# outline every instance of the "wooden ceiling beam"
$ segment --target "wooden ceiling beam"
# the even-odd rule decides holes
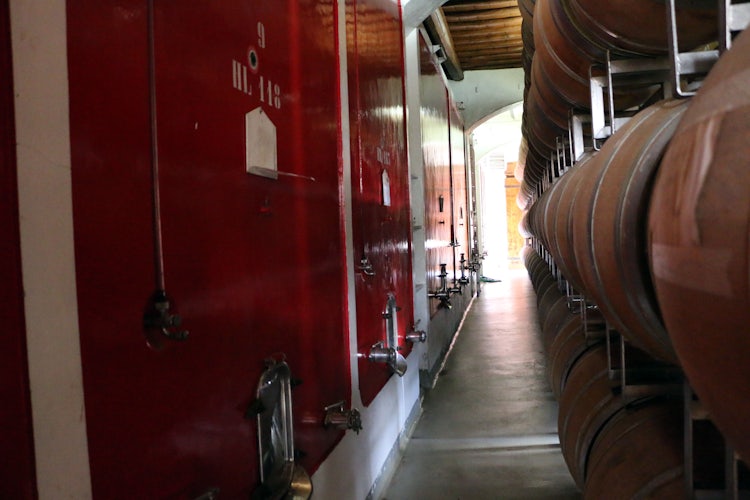
[[[468,13],[454,14],[446,14],[445,16],[449,24],[468,22],[485,20],[504,19],[517,17],[521,16],[519,9],[516,6],[511,8],[497,9],[485,11]]]
[[[441,9],[436,9],[424,23],[433,44],[441,46],[445,59],[442,63],[443,68],[448,78],[459,81],[464,78],[460,60],[456,52],[453,42],[450,29]]]
[[[468,39],[456,40],[454,37],[454,45],[457,51],[461,52],[463,50],[475,47],[494,46],[505,44],[523,43],[523,37],[519,34],[515,36],[507,35],[494,37],[486,36],[476,39]]]
[[[504,31],[510,28],[517,28],[520,30],[522,20],[520,16],[518,17],[499,20],[483,21],[477,21],[470,23],[463,23],[451,25],[451,29],[452,33],[472,31],[476,34],[482,31]]]
[[[510,29],[503,31],[490,31],[483,33],[479,38],[476,33],[472,33],[469,31],[462,31],[453,34],[453,45],[459,46],[458,45],[476,42],[501,42],[507,40],[519,40],[523,39],[523,34],[520,30]]]
[[[475,63],[478,61],[498,61],[519,60],[520,62],[521,56],[521,52],[515,53],[507,53],[488,55],[477,55],[465,58],[465,64]]]
[[[465,68],[468,70],[486,70],[507,69],[520,68],[522,67],[521,63],[511,62],[503,62],[503,63],[480,65]]]
[[[463,2],[462,3],[450,1],[443,5],[442,8],[446,14],[450,13],[459,12],[491,10],[516,6],[518,5],[516,0],[492,0],[481,2],[482,1]]]
[[[494,43],[496,44],[484,44],[464,47],[462,48],[457,48],[457,50],[461,55],[462,59],[464,54],[469,54],[478,51],[501,51],[509,49],[514,50],[523,50],[523,43],[506,43],[500,44]]]

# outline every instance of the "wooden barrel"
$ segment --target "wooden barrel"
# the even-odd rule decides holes
[[[555,397],[559,399],[564,390],[570,371],[578,359],[590,346],[585,337],[580,315],[569,313],[559,325],[556,334],[552,336],[551,341],[547,347],[547,373],[551,388]],[[545,334],[544,339],[549,339]],[[598,343],[594,341],[591,345]]]
[[[544,217],[546,209],[546,205],[549,201],[549,196],[542,195],[530,208],[530,215],[529,220],[531,231],[538,240],[546,247],[548,247],[548,243],[546,240],[546,236],[544,233]]]
[[[571,103],[562,96],[554,92],[553,88],[545,82],[539,80],[544,74],[543,69],[539,67],[542,63],[542,57],[534,57],[530,68],[534,83],[529,92],[529,98],[534,108],[540,114],[539,118],[543,118],[559,129],[566,130],[568,126],[568,117],[571,107]]]
[[[682,408],[681,403],[662,398],[642,400],[622,408],[603,426],[591,448],[587,465],[584,498],[594,500],[623,500],[652,498],[681,500],[687,498],[683,475],[682,432]]]
[[[529,223],[528,213],[526,210],[523,214],[518,224],[518,231],[522,238],[527,239],[533,236]]]
[[[530,275],[533,287],[538,296],[541,293],[539,289],[541,282],[550,274],[547,263],[542,260],[541,259],[540,263],[535,263],[531,271]]]
[[[750,96],[747,91],[750,66],[750,31],[746,30],[734,42],[732,49],[723,55],[711,72],[683,118],[664,157],[653,192],[649,215],[649,252],[652,274],[666,327],[687,377],[716,424],[745,460],[750,460],[750,304],[750,134]]]
[[[547,311],[541,322],[541,326],[544,350],[547,354],[551,345],[557,335],[569,321],[573,315],[568,308],[567,298],[564,295],[560,294],[557,299],[548,304]]]
[[[532,20],[534,13],[535,0],[518,0],[518,4],[519,10],[524,20]]]
[[[597,434],[606,421],[624,406],[622,399],[613,390],[608,377],[607,354],[605,344],[598,344],[584,352],[570,369],[559,400],[558,429],[563,457],[577,485],[583,490],[589,450]]]
[[[548,272],[543,276],[537,289],[537,307],[539,307],[546,294],[552,294],[556,296],[560,294],[559,290],[557,289],[558,281],[552,274]]]
[[[536,192],[536,186],[546,174],[547,167],[549,159],[549,150],[544,154],[540,144],[533,142],[533,137],[530,131],[527,136],[529,141],[528,146],[529,146],[528,153],[526,160],[526,167],[524,173],[524,180],[528,182],[532,188],[532,192]],[[525,119],[524,124],[528,124],[529,119]]]
[[[559,264],[566,278],[577,292],[583,291],[582,281],[576,262],[573,246],[573,209],[578,193],[581,182],[586,178],[587,164],[592,158],[593,154],[586,154],[566,175],[572,176],[566,190],[565,195],[559,206],[558,217],[555,227],[555,240],[561,259]]]
[[[549,266],[540,256],[537,262],[536,260],[529,272],[532,285],[537,296],[537,303],[541,298],[541,297],[548,289],[551,282],[551,273],[549,269]]]
[[[645,56],[666,55],[668,46],[666,12],[665,2],[650,0],[609,0],[605,2],[598,0],[562,0],[566,10],[575,24],[600,45],[610,47],[620,55]],[[679,39],[681,50],[690,50],[716,39],[717,23],[715,1],[677,2],[676,14]]]
[[[608,321],[634,344],[658,359],[677,364],[677,359],[661,319],[651,281],[647,256],[645,252],[647,233],[647,212],[654,178],[665,149],[688,105],[689,100],[667,100],[655,104],[635,116],[603,146],[602,155],[612,152],[604,163],[596,187],[591,196],[589,225],[593,275],[600,299],[597,303]]]
[[[591,250],[590,239],[591,207],[592,197],[603,167],[611,153],[603,150],[598,152],[595,156],[578,170],[576,174],[581,177],[577,185],[575,193],[570,195],[575,197],[571,202],[571,212],[569,217],[570,237],[569,252],[575,262],[575,266],[578,272],[580,291],[597,303],[601,302],[601,297],[596,295],[597,289],[593,266],[593,256]]]
[[[539,0],[535,11],[534,22],[535,59],[539,60],[539,65],[532,65],[532,79],[543,99],[551,103],[561,100],[573,107],[590,108],[589,70],[592,64],[605,62],[607,50],[616,48],[604,45],[580,28],[570,17],[561,0]],[[638,85],[617,88],[614,93],[616,109],[625,109],[643,102],[653,93],[653,87]]]
[[[526,268],[531,276],[531,271],[533,266],[537,263],[543,261],[539,255],[533,247],[525,247],[529,250],[525,254],[524,259],[524,263]]]
[[[528,211],[531,207],[534,194],[529,185],[521,175],[521,186],[517,195],[516,200],[516,204],[520,210]],[[529,224],[529,231],[531,231],[531,227]],[[534,235],[532,233],[529,237]]]
[[[544,99],[539,93],[541,85],[535,84],[530,87],[526,102],[526,107],[529,127],[529,140],[536,147],[545,150],[549,153],[556,148],[556,137],[567,136],[567,115],[570,105],[559,100]],[[531,67],[537,64],[536,56]]]
[[[553,256],[555,263],[559,265],[561,258],[555,238],[555,229],[558,213],[558,208],[561,200],[565,192],[565,187],[569,182],[572,177],[566,174],[559,178],[552,187],[544,195],[550,197],[545,207],[543,231],[545,235],[545,240],[547,243],[547,248]]]
[[[644,228],[642,223],[648,200],[648,189],[660,156],[685,105],[673,101],[652,106],[639,113],[609,139],[581,174],[585,178],[580,181],[572,206],[572,248],[584,293],[597,304],[608,322],[638,347],[665,361],[677,363],[660,319],[648,274],[648,265],[643,255]]]
[[[552,102],[557,99],[562,99],[568,103],[587,107],[589,101],[588,72],[592,62],[605,60],[606,52],[588,40],[578,31],[562,8],[558,0],[538,0],[534,18],[534,29],[535,53],[534,58],[539,60],[531,79],[535,85],[541,87],[540,92],[547,101]]]

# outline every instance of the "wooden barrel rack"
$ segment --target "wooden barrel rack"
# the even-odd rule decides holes
[[[538,0],[525,6],[527,52],[524,123],[525,161],[519,204],[527,210],[523,225],[530,246],[524,258],[538,296],[539,318],[551,389],[560,402],[559,430],[562,453],[585,498],[689,498],[707,492],[733,498],[750,494],[750,474],[742,458],[750,459],[750,308],[750,154],[750,99],[746,90],[750,68],[750,35],[737,20],[750,18],[750,2],[665,0],[666,6],[650,1]],[[690,50],[718,38],[718,47]]]

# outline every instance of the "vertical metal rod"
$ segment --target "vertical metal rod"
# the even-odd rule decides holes
[[[625,394],[627,385],[626,361],[625,356],[625,340],[623,335],[618,331],[619,343],[619,357],[620,357],[619,361],[620,365],[621,379],[622,393]]]
[[[573,138],[572,126],[569,126],[568,131],[569,158],[570,158],[568,167],[572,167],[576,162],[574,149]],[[571,119],[569,119],[569,123],[573,123]]]
[[[606,56],[606,70],[608,86],[608,102],[609,106],[610,128],[610,136],[616,132],[615,118],[614,101],[613,95],[614,93],[612,72],[611,63],[611,56],[610,51],[607,51]]]
[[[729,18],[731,7],[731,0],[719,0],[718,4],[719,36],[719,53],[722,54],[731,47],[731,33],[729,25]]]
[[[161,216],[159,180],[159,169],[157,127],[156,67],[155,56],[155,23],[154,0],[147,0],[148,65],[149,104],[150,126],[150,141],[152,185],[153,219],[154,258],[155,274],[155,284],[157,290],[165,291],[165,280],[163,250]]]
[[[725,498],[728,500],[737,500],[739,495],[738,488],[738,483],[737,462],[735,456],[735,452],[732,446],[725,441]]]
[[[692,389],[686,379],[683,384],[683,430],[684,474],[684,488],[688,499],[695,499],[694,484],[693,443],[693,422],[691,410],[692,402]]]

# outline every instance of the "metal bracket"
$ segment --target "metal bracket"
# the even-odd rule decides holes
[[[665,97],[672,93],[669,75],[669,60],[664,58],[612,60],[608,51],[604,65],[594,64],[589,69],[589,74],[591,105],[591,126],[594,150],[599,150],[598,140],[604,140],[611,136],[631,118],[634,113],[624,113],[616,114],[614,107],[614,89],[619,81],[646,86],[651,85],[661,85]],[[607,107],[607,113],[605,113],[605,96]],[[594,74],[603,71],[603,76]]]
[[[739,468],[742,464],[734,449],[725,440],[724,445],[724,481],[723,490],[715,490],[697,489],[695,481],[695,466],[696,458],[700,459],[702,455],[696,455],[694,441],[695,434],[694,429],[696,421],[708,421],[712,426],[709,415],[695,395],[693,390],[688,381],[684,380],[682,393],[683,399],[683,437],[684,469],[684,486],[689,498],[703,498],[697,494],[703,494],[707,497],[712,494],[723,493],[723,498],[733,500],[746,497],[746,494],[740,495],[739,474]]]
[[[713,50],[709,51],[680,53],[678,37],[675,0],[667,0],[667,28],[671,81],[673,96],[677,98],[689,97],[695,95],[697,89],[684,90],[682,82],[683,76],[694,75],[704,75],[708,73],[719,57],[719,50]],[[730,44],[727,18],[732,10],[732,6],[726,7],[731,0],[719,0],[719,18],[720,28],[724,35],[719,35],[719,43],[726,48]]]
[[[719,20],[720,24],[719,29],[719,51],[722,53],[731,48],[732,38],[732,33],[744,30],[750,23],[750,3],[731,4],[731,0],[719,0]]]

